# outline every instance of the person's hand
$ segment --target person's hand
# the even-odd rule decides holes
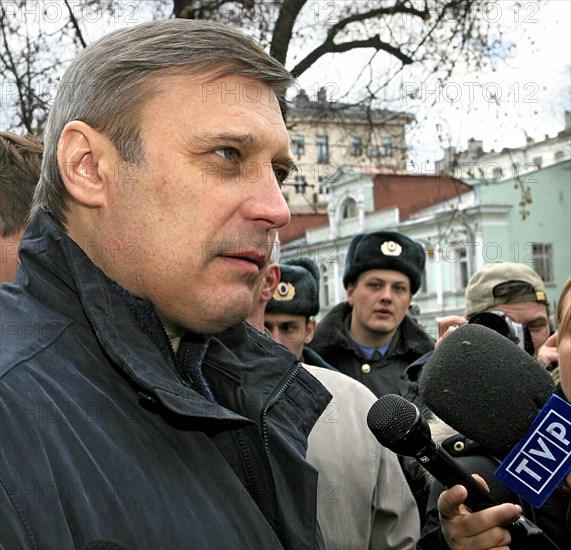
[[[465,317],[456,315],[451,315],[440,318],[437,322],[438,328],[438,333],[439,337],[435,345],[435,349],[437,349],[445,337],[461,325],[465,324],[467,321]]]
[[[559,354],[557,350],[557,332],[556,332],[548,338],[543,345],[539,348],[536,359],[541,365],[545,366],[552,362],[553,365],[557,365],[559,361]]]
[[[463,486],[457,485],[441,493],[437,505],[440,514],[441,530],[448,545],[451,550],[509,550],[511,536],[509,532],[504,526],[511,524],[519,518],[522,512],[521,506],[506,503],[473,513],[463,504],[467,496],[467,491]],[[474,475],[480,484],[488,489],[487,484],[480,476]]]

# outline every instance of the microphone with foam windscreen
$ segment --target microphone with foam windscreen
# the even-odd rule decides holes
[[[445,338],[422,369],[419,380],[420,395],[428,407],[440,418],[460,433],[481,444],[497,456],[503,457],[528,431],[534,419],[554,392],[555,386],[552,376],[531,356],[506,338],[485,326],[474,324],[467,324],[459,327]]]
[[[467,491],[466,506],[474,512],[497,505],[499,502],[438,444],[432,440],[430,427],[415,405],[399,395],[388,394],[379,398],[370,409],[367,418],[367,425],[380,444],[397,454],[412,457],[418,462],[443,485],[447,488],[456,485],[463,485]],[[518,520],[508,527],[512,537],[512,548],[518,548],[528,539],[542,537],[542,531],[522,515]]]
[[[379,398],[370,409],[367,418],[368,427],[382,445],[397,454],[414,458],[439,481],[447,488],[457,484],[464,485],[468,491],[468,497],[465,504],[471,509],[475,511],[497,505],[497,501],[463,468],[440,446],[432,440],[430,428],[426,420],[420,413],[416,406],[399,395],[393,394],[388,394]]]
[[[424,366],[419,380],[420,394],[427,406],[441,419],[463,435],[484,446],[490,454],[505,460],[494,474],[505,485],[536,507],[541,507],[571,467],[571,405],[554,394],[555,386],[552,376],[536,361],[518,346],[489,328],[473,324],[461,326],[444,339],[439,347]]]

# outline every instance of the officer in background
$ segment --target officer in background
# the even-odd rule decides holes
[[[350,244],[346,260],[343,282],[347,292],[347,300],[337,305],[320,321],[310,347],[340,371],[360,381],[379,397],[388,393],[406,394],[408,386],[404,376],[406,367],[434,347],[434,341],[408,313],[412,298],[420,287],[425,264],[425,253],[422,245],[401,233],[393,231],[378,231],[356,235]]]

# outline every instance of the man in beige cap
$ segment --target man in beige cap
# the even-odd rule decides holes
[[[533,346],[533,354],[541,364],[557,364],[558,357],[554,338],[550,336],[549,301],[542,279],[532,268],[524,264],[507,262],[501,262],[485,265],[472,276],[467,286],[465,296],[465,317],[457,316],[444,317],[439,322],[439,337],[444,337],[446,333],[468,319],[473,321],[476,315],[485,312],[496,312],[505,314],[510,320],[528,328]]]

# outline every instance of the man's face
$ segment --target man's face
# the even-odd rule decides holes
[[[292,351],[299,359],[302,355],[304,344],[311,342],[315,331],[316,322],[313,320],[308,321],[306,317],[302,315],[283,314],[275,313],[266,313],[264,321],[265,328],[270,332],[274,341],[283,345]]]
[[[244,320],[252,306],[253,295],[268,260],[276,229],[289,223],[290,213],[280,189],[282,180],[292,165],[288,136],[277,100],[270,88],[257,81],[237,76],[229,76],[212,81],[203,74],[164,79],[160,90],[144,108],[140,125],[145,157],[142,166],[118,168],[117,182],[110,195],[99,230],[105,246],[115,254],[104,254],[98,263],[107,274],[137,296],[151,300],[166,326],[179,326],[202,332],[217,332]]]
[[[356,283],[348,286],[347,291],[348,302],[353,308],[351,326],[351,332],[360,342],[366,345],[372,344],[376,347],[389,341],[392,337],[401,323],[407,312],[412,298],[409,278],[405,274],[391,270],[374,269],[361,273]]]
[[[518,303],[506,304],[492,307],[487,311],[502,311],[511,319],[515,322],[524,325],[529,329],[536,355],[539,349],[549,337],[550,331],[547,307],[543,304],[536,302],[522,302]]]
[[[24,225],[18,232],[4,237],[0,234],[0,283],[13,281],[19,264],[18,247],[25,228]]]

